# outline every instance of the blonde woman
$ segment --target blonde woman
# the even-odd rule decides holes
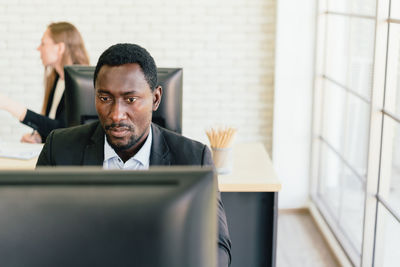
[[[0,95],[0,108],[9,112],[22,123],[33,128],[35,132],[24,134],[20,142],[37,143],[44,142],[47,136],[53,129],[66,127],[66,118],[64,102],[64,66],[74,64],[85,65],[89,65],[89,60],[82,37],[76,27],[67,22],[59,22],[55,23],[51,23],[47,28],[42,37],[41,42],[37,49],[40,53],[41,60],[45,68],[45,91],[43,104],[41,114],[36,113],[22,105],[4,96]]]

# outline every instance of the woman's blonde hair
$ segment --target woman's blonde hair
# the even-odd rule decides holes
[[[75,26],[70,23],[66,22],[59,22],[55,23],[51,23],[47,28],[49,30],[50,36],[55,43],[61,43],[61,42],[65,44],[65,48],[61,62],[62,66],[75,64],[84,65],[89,65],[89,58],[81,35]],[[57,74],[54,68],[45,66],[45,89],[44,100],[42,108],[42,114],[45,115],[49,99],[50,94],[54,84]]]

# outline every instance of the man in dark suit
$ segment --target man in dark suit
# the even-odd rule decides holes
[[[162,95],[162,88],[157,85],[157,69],[153,57],[143,48],[133,44],[117,44],[107,49],[100,57],[94,73],[95,99],[96,108],[100,122],[96,122],[71,128],[55,130],[48,137],[38,160],[37,166],[94,165],[101,165],[106,169],[146,169],[150,166],[161,165],[212,165],[211,153],[205,145],[172,132],[151,123],[152,113],[158,108]],[[220,197],[218,197],[218,256],[219,266],[229,266],[231,258],[230,251],[231,246],[225,213]]]

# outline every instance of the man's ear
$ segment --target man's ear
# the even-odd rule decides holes
[[[154,89],[153,94],[153,111],[156,111],[158,108],[161,101],[162,95],[162,87],[160,86],[158,86]]]

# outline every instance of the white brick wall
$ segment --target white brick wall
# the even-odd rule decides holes
[[[271,150],[273,107],[275,20],[276,9],[274,0],[204,0],[200,1],[188,0],[152,0],[144,1],[112,0],[0,0],[0,92],[22,102],[35,111],[40,111],[43,92],[43,68],[36,48],[39,44],[42,33],[50,22],[65,20],[74,24],[82,33],[93,65],[97,62],[98,56],[109,46],[118,42],[132,42],[144,46],[154,57],[159,67],[182,67],[184,72],[183,134],[206,143],[204,128],[217,124],[228,124],[239,128],[237,141],[262,141]],[[30,130],[6,113],[0,110],[0,139],[5,140],[18,140],[22,134]]]

